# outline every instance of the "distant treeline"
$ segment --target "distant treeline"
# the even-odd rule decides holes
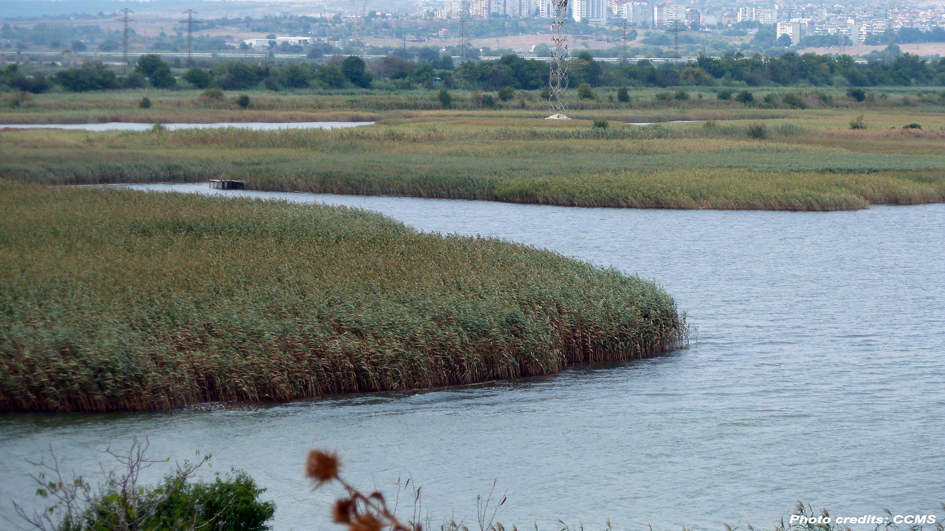
[[[492,91],[508,87],[519,90],[539,90],[548,85],[549,66],[547,62],[507,55],[496,61],[471,61],[455,67],[450,55],[413,61],[391,55],[368,63],[356,56],[333,56],[324,65],[306,61],[280,66],[271,62],[221,61],[206,68],[192,67],[175,77],[169,64],[154,54],[139,57],[135,69],[122,77],[101,63],[89,62],[79,67],[65,68],[49,76],[39,72],[27,76],[16,64],[0,70],[0,91],[46,92],[57,86],[72,92],[149,87],[165,89],[217,87],[226,90],[266,89],[270,90],[368,88],[396,91],[424,87],[431,89],[437,87]],[[572,60],[569,71],[571,86],[587,83],[591,87],[752,86],[940,86],[945,85],[945,60],[926,60],[914,55],[888,53],[887,60],[858,64],[849,56],[833,57],[825,55],[787,53],[777,57],[728,53],[719,58],[703,56],[685,63],[654,63],[647,60],[620,64],[597,61],[586,51]]]

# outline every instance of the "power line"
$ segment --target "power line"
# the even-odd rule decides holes
[[[679,34],[678,13],[677,17],[674,21],[674,26],[673,30],[674,34],[674,59],[680,58],[679,51]]]
[[[569,79],[568,80],[569,53],[566,33],[564,31],[568,16],[568,0],[551,0],[555,11],[555,20],[552,26],[552,34],[553,54],[550,68],[549,83],[549,103],[551,112],[562,117],[568,110],[569,104],[567,94]]]
[[[841,28],[842,9],[838,7],[837,11],[837,27],[839,51],[838,57],[842,57],[845,51],[844,49],[845,41],[843,32]]]
[[[361,12],[360,21],[355,28],[355,37],[357,40],[357,55],[360,57],[364,55],[365,43],[364,45],[365,32],[365,28],[367,16],[367,0],[363,0]],[[357,0],[351,0],[353,14],[356,14],[357,10]]]
[[[628,59],[628,52],[627,48],[628,44],[628,21],[625,19],[623,22],[623,32],[622,53],[621,62],[626,63]]]
[[[469,32],[468,28],[470,13],[470,0],[461,0],[460,5],[460,64],[464,63],[468,60],[469,36]]]
[[[187,14],[188,18],[180,23],[187,23],[187,32],[188,50],[187,61],[189,66],[193,65],[192,53],[193,51],[193,25],[199,21],[194,20],[192,15],[197,14],[193,9],[189,9],[182,13]]]
[[[128,17],[133,11],[127,8],[123,8],[119,12],[123,13],[123,17],[117,20],[123,22],[123,60],[124,64],[123,71],[123,75],[126,75],[129,63],[128,54],[129,26],[129,22],[136,22]]]

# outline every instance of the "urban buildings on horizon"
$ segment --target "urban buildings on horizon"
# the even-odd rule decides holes
[[[927,31],[934,27],[945,27],[945,5],[926,8],[896,6],[895,2],[883,5],[796,4],[734,5],[701,1],[697,3],[660,0],[571,0],[569,17],[575,21],[601,25],[626,25],[638,28],[671,29],[677,24],[691,27],[695,24],[703,28],[727,27],[746,22],[775,26],[778,37],[788,35],[796,46],[807,35],[835,35],[839,38],[846,37],[854,44],[862,43],[867,36],[906,27]],[[477,17],[503,16],[517,18],[552,18],[556,15],[553,0],[469,0],[470,16]],[[451,18],[459,16],[462,3],[457,0],[427,12],[438,18]]]

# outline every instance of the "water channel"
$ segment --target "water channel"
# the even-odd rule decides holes
[[[374,122],[292,122],[280,123],[258,122],[228,122],[226,123],[175,123],[161,124],[161,127],[171,131],[186,129],[220,129],[225,128],[248,129],[259,131],[264,131],[288,129],[332,129],[354,127],[372,124]],[[0,124],[0,129],[49,129],[80,130],[93,132],[114,131],[135,131],[139,132],[151,130],[156,125],[149,123],[108,122],[106,123],[74,124]]]
[[[435,528],[451,517],[476,529],[476,495],[487,495],[492,485],[509,499],[495,517],[509,527],[557,530],[559,518],[572,528],[605,529],[608,519],[616,530],[675,529],[721,529],[723,524],[769,530],[801,500],[839,516],[932,514],[945,517],[938,504],[945,501],[945,299],[945,205],[878,207],[853,212],[819,213],[590,209],[426,199],[211,191],[204,185],[147,185],[140,188],[342,204],[380,211],[423,231],[493,236],[544,248],[658,281],[671,293],[699,332],[690,349],[657,359],[604,366],[582,366],[553,377],[426,392],[342,397],[258,407],[209,406],[168,413],[101,415],[7,415],[0,418],[0,517],[12,515],[10,500],[33,503],[28,463],[51,448],[78,472],[94,477],[104,447],[126,448],[134,436],[150,438],[152,455],[186,460],[199,451],[212,453],[213,470],[246,469],[278,504],[275,530],[341,529],[328,522],[329,502],[338,491],[311,491],[301,472],[306,451],[317,446],[340,452],[344,474],[352,483],[393,495],[397,478],[422,486],[423,511]]]

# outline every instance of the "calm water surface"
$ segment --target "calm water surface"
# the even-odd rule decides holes
[[[306,451],[315,446],[337,450],[344,459],[343,473],[357,485],[380,488],[392,496],[398,477],[422,486],[423,511],[436,527],[450,516],[476,527],[476,494],[487,494],[494,480],[508,499],[496,519],[522,528],[557,529],[556,520],[601,530],[609,518],[615,529],[721,528],[722,523],[770,529],[800,499],[842,516],[881,515],[884,507],[898,514],[942,514],[937,503],[945,501],[945,316],[945,205],[886,207],[844,213],[804,213],[587,209],[422,199],[210,191],[203,184],[135,187],[343,204],[381,211],[423,231],[494,236],[545,248],[658,281],[672,293],[699,333],[692,348],[656,360],[572,369],[556,377],[420,393],[346,397],[254,408],[211,407],[160,414],[84,415],[23,415],[0,417],[0,515],[10,515],[10,499],[29,502],[34,489],[24,475],[33,470],[25,461],[51,448],[80,473],[93,474],[105,446],[127,447],[132,436],[148,436],[154,456],[188,459],[197,451],[212,452],[213,470],[245,469],[277,500],[276,530],[336,529],[326,518],[333,491],[312,492],[300,475]]]
[[[225,128],[250,129],[259,131],[268,130],[293,129],[331,129],[353,127],[372,124],[374,122],[296,122],[282,123],[254,122],[232,123],[177,123],[161,124],[168,130],[193,129],[218,129]],[[155,124],[145,123],[109,122],[110,123],[77,124],[0,124],[0,129],[51,129],[80,130],[97,132],[108,131],[147,131],[153,128]]]

